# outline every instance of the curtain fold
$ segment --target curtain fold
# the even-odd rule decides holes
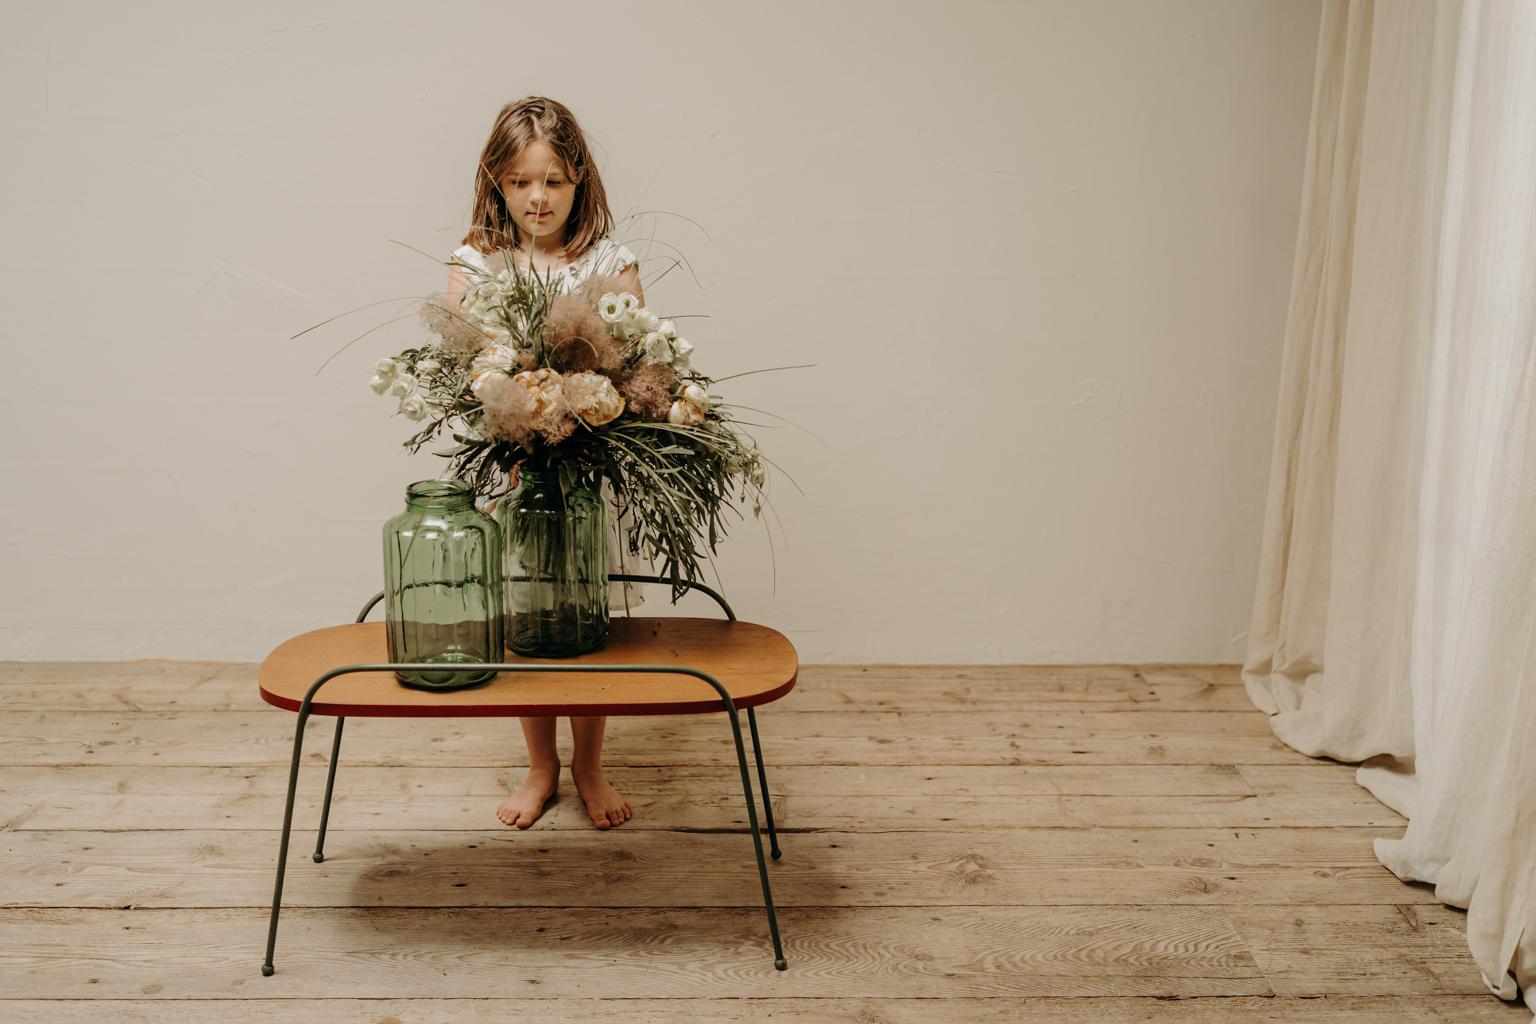
[[[1376,840],[1375,854],[1400,878],[1432,883],[1443,902],[1467,909],[1468,945],[1492,993],[1536,1007],[1536,755],[1536,444],[1536,16],[1536,3],[1517,0],[1444,0],[1435,4],[1329,0],[1323,14],[1261,563],[1244,672],[1246,690],[1281,740],[1305,754],[1362,763],[1356,778],[1373,794],[1411,820],[1402,838]]]

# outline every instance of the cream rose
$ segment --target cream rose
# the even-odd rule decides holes
[[[420,396],[413,396],[402,399],[398,411],[413,421],[419,421],[425,418],[427,411],[427,404]]]
[[[689,426],[695,426],[704,422],[705,412],[693,403],[679,399],[671,404],[668,415],[668,422],[674,425]]]
[[[688,384],[679,399],[673,402],[668,414],[668,421],[675,425],[695,426],[703,423],[710,405],[708,396],[704,389],[695,384]]]
[[[528,391],[531,395],[533,407],[532,417],[537,419],[547,413],[551,407],[562,404],[564,400],[561,375],[552,369],[538,368],[540,369],[523,371],[513,375],[512,380],[515,385]]]
[[[516,362],[517,354],[512,348],[502,344],[491,344],[480,351],[472,362],[470,369],[472,374],[477,374],[482,371],[492,369],[498,369],[510,373]]]
[[[491,344],[480,351],[470,365],[471,383],[471,391],[477,395],[486,381],[498,374],[510,374],[516,362],[517,354],[512,348],[501,344]]]
[[[566,398],[575,412],[591,426],[601,426],[617,418],[624,410],[625,402],[607,377],[587,370],[564,376],[562,387]]]

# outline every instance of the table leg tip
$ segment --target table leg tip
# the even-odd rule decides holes
[[[787,962],[785,958],[780,957],[775,960],[775,969],[781,971],[787,970]]]
[[[779,849],[776,848],[771,851],[771,855],[772,859],[777,860],[781,859],[782,853],[783,852]]]
[[[275,973],[275,967],[270,963],[264,963],[261,968],[262,975],[269,977]]]
[[[317,852],[311,856],[313,861],[317,863],[323,863],[324,859],[323,853]]]

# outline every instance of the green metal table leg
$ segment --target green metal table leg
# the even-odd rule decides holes
[[[326,787],[315,852],[312,859],[318,864],[324,860],[323,848],[326,834],[336,771],[339,759],[339,754],[345,717],[338,716],[329,766]]]
[[[262,966],[262,975],[271,976],[275,970],[273,960],[282,892],[289,844],[304,732],[309,714],[309,699],[307,696],[297,720],[290,773],[276,873],[273,903],[265,961]]]
[[[752,738],[764,808],[764,814],[771,845],[771,857],[776,860],[781,858],[781,851],[778,843],[770,797],[766,776],[764,761],[754,708],[748,708],[749,725]]]
[[[724,696],[728,708],[727,713],[732,729],[742,781],[759,873],[775,956],[775,967],[779,970],[787,970],[787,964],[783,952],[757,818],[756,809],[737,710],[729,697]]]

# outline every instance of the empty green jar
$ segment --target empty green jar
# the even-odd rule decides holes
[[[502,548],[498,524],[473,506],[473,490],[462,480],[428,480],[408,485],[405,510],[384,525],[383,542],[388,657],[391,662],[442,664],[444,670],[395,671],[401,685],[425,690],[453,690],[482,685],[497,676],[495,669],[450,669],[455,665],[495,663],[503,661]]]

